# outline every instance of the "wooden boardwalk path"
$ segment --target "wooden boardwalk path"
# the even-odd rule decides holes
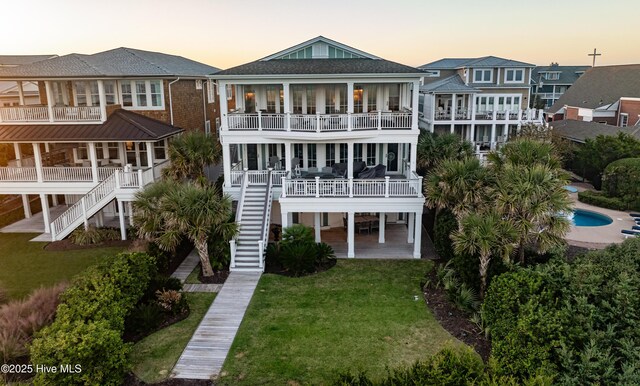
[[[196,249],[193,249],[174,272],[171,275],[171,277],[179,279],[184,284],[187,278],[198,264],[200,261],[199,256]]]
[[[262,273],[254,272],[232,272],[229,276],[186,347],[173,370],[172,377],[186,379],[213,379],[218,376],[243,318],[244,314]]]

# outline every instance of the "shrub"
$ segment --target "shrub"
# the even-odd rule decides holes
[[[583,191],[578,193],[578,198],[581,202],[599,207],[622,211],[627,209],[627,206],[623,200],[619,198],[615,197],[608,197],[599,192],[587,191]]]
[[[160,290],[156,292],[157,304],[166,312],[172,315],[176,315],[181,313],[185,311],[188,307],[185,298],[182,293],[174,290]]]
[[[80,245],[82,246],[99,244],[105,241],[116,240],[120,239],[120,231],[114,228],[97,228],[94,226],[89,226],[86,230],[81,227],[72,232],[70,239],[73,244]]]
[[[479,257],[477,256],[466,254],[456,254],[451,261],[452,262],[452,266],[462,283],[463,283],[469,288],[479,292],[481,280],[478,267],[479,265]],[[487,287],[493,278],[509,270],[507,267],[501,258],[495,258],[495,257],[490,260],[487,276]]]
[[[458,223],[452,212],[448,210],[441,210],[437,215],[434,226],[434,247],[439,257],[448,261],[454,257],[454,253],[452,241],[450,238],[450,234],[458,228]]]
[[[602,191],[606,196],[619,198],[625,205],[627,209],[636,210],[640,210],[640,187],[637,182],[640,181],[640,158],[625,158],[610,163],[605,169],[603,177]]]
[[[121,385],[128,368],[128,357],[130,350],[130,345],[123,342],[119,332],[111,328],[110,323],[105,320],[88,321],[82,320],[71,320],[57,318],[56,323],[41,330],[31,347],[31,363],[56,367],[62,364],[80,365],[82,371],[78,373],[53,372],[39,373],[35,376],[34,385]]]
[[[281,247],[280,254],[280,261],[283,267],[294,275],[298,276],[307,273],[315,272],[317,255],[315,243],[293,243],[291,244],[287,244]]]
[[[7,302],[8,300],[8,296],[5,290],[1,287],[0,288],[0,304],[3,304]]]
[[[292,244],[308,244],[315,243],[315,238],[314,233],[312,228],[301,224],[295,224],[291,226],[284,229],[280,243],[282,247]]]
[[[336,259],[335,253],[332,247],[328,244],[322,242],[316,244],[316,265],[324,266],[329,264]]]
[[[126,320],[126,326],[127,332],[136,335],[146,333],[155,330],[160,324],[163,319],[164,312],[161,306],[154,302],[151,303],[139,304],[129,315]]]

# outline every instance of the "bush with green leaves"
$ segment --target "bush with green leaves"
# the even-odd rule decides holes
[[[82,246],[99,244],[105,241],[118,240],[120,239],[120,231],[114,228],[97,228],[92,225],[85,229],[81,227],[73,231],[70,236],[70,239],[73,244]]]
[[[579,201],[588,204],[600,207],[605,208],[616,210],[626,210],[627,206],[625,202],[621,199],[616,197],[609,197],[600,192],[588,191],[583,191],[578,193],[578,197]]]
[[[603,177],[602,191],[606,196],[618,198],[625,204],[626,209],[635,210],[640,210],[640,186],[638,183],[640,180],[640,158],[625,158],[610,163],[605,169]]]
[[[128,370],[128,354],[131,347],[122,341],[125,319],[134,308],[144,293],[156,270],[154,258],[143,253],[122,253],[105,260],[76,277],[73,283],[62,295],[62,302],[57,308],[55,322],[39,331],[30,348],[31,362],[37,364],[56,366],[61,364],[82,365],[82,374],[56,373],[49,372],[36,374],[35,385],[63,384],[70,385],[84,385],[88,384],[115,385],[121,384],[124,376]]]
[[[454,257],[453,243],[450,237],[451,233],[458,229],[458,223],[452,212],[446,209],[438,211],[435,221],[434,228],[434,247],[439,257],[447,261],[450,260]]]
[[[491,285],[483,306],[483,315],[492,335],[492,358],[500,375],[514,376],[519,379],[526,379],[542,369],[556,374],[555,383],[563,385],[588,384],[640,384],[640,299],[637,295],[640,291],[640,239],[630,239],[619,245],[613,245],[603,250],[580,255],[570,262],[557,259],[534,267],[524,268],[499,276]]]
[[[282,239],[279,243],[271,244],[267,246],[266,255],[266,264],[277,263],[284,269],[293,275],[298,276],[315,272],[319,268],[325,268],[331,265],[335,260],[335,254],[333,248],[329,245],[325,243],[316,243],[312,228],[299,224],[284,229]]]

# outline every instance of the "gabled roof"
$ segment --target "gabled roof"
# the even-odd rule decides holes
[[[422,71],[413,67],[408,66],[382,59],[289,59],[287,60],[275,60],[263,61],[259,60],[221,71],[213,75],[214,78],[221,76],[248,75],[316,75],[357,74],[384,74],[421,75]]]
[[[465,83],[458,74],[456,74],[449,77],[430,83],[424,85],[420,87],[420,92],[427,93],[475,93],[480,92],[480,90],[466,85]]]
[[[0,55],[0,67],[5,66],[17,66],[36,62],[57,57],[58,55],[51,54],[49,55]]]
[[[266,61],[280,58],[289,54],[293,52],[299,51],[305,48],[310,47],[317,43],[324,43],[330,46],[336,47],[345,51],[347,51],[359,57],[371,59],[381,59],[378,57],[373,55],[349,46],[331,39],[321,36],[319,36],[301,43],[270,55],[259,60]]]
[[[634,64],[630,65],[622,65],[595,67],[588,70],[558,99],[554,105],[549,108],[549,113],[555,113],[566,105],[576,107],[593,109],[614,103],[622,97],[640,97],[640,64]]]
[[[493,56],[484,56],[486,57],[474,58],[446,58],[417,67],[424,70],[427,69],[444,69],[442,70],[450,69],[450,70],[462,68],[467,68],[471,67],[475,68],[492,67],[536,67],[532,64]]]
[[[111,114],[104,124],[95,124],[25,125],[0,125],[0,142],[23,141],[39,141],[62,142],[91,141],[157,141],[179,133],[185,130],[133,112],[120,109]]]
[[[572,85],[586,70],[591,68],[591,66],[566,66],[552,65],[550,66],[536,66],[532,72],[532,83],[540,83],[552,85]],[[559,79],[555,80],[541,79],[541,76],[547,72],[559,72]]]
[[[640,127],[636,126],[628,127],[619,127],[600,123],[575,120],[557,120],[559,121],[554,121],[549,124],[553,128],[553,133],[576,142],[584,143],[587,138],[594,138],[600,135],[614,136],[621,132],[626,133],[640,139]]]
[[[219,69],[179,56],[122,47],[90,55],[78,54],[71,54],[20,66],[0,69],[0,79],[57,78],[66,78],[124,77],[130,76],[153,77],[203,77],[209,74],[219,71]]]

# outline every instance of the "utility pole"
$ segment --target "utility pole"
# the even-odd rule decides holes
[[[594,48],[594,50],[592,54],[588,54],[588,56],[592,56],[593,58],[593,62],[592,66],[595,67],[596,61],[596,57],[602,55],[599,53],[597,53],[597,49]]]

